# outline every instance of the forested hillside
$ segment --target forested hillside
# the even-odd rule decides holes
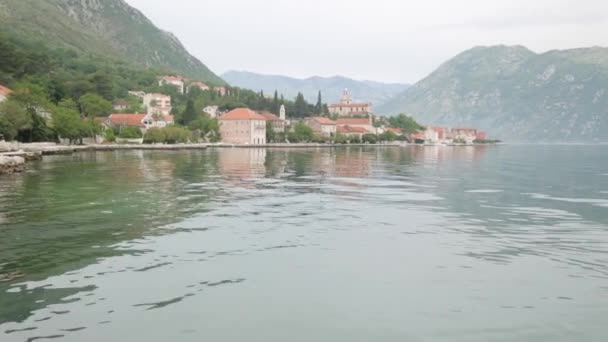
[[[168,73],[178,73],[188,77],[216,84],[221,84],[225,82],[212,72],[199,60],[190,54],[175,36],[158,28],[138,10],[130,6],[124,0],[0,0],[0,30],[20,39],[44,44],[56,48],[68,48],[77,52],[112,58],[138,68],[152,68],[162,70]]]

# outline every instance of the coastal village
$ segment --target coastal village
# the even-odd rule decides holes
[[[212,140],[207,137],[187,137],[173,143],[215,143],[229,145],[244,145],[255,146],[271,144],[324,143],[376,144],[381,143],[433,145],[469,145],[487,141],[486,133],[473,128],[433,126],[424,126],[420,125],[418,129],[405,131],[398,125],[393,124],[389,117],[375,114],[371,102],[354,101],[353,94],[348,89],[344,89],[339,101],[325,106],[325,115],[302,117],[291,116],[287,111],[285,104],[280,104],[277,112],[264,111],[243,107],[222,110],[219,105],[212,104],[196,109],[199,115],[217,122],[218,130],[216,140]],[[93,120],[102,128],[92,136],[80,140],[80,144],[127,144],[162,143],[162,140],[157,141],[147,138],[160,130],[178,125],[175,115],[171,95],[157,92],[146,93],[140,90],[132,90],[127,93],[131,100],[115,100],[112,104],[112,113],[107,116],[98,116]],[[193,91],[210,92],[218,99],[228,95],[231,89],[224,86],[212,86],[199,81],[193,81],[181,76],[167,75],[157,78],[159,87],[171,86],[181,95],[186,95]],[[0,102],[6,101],[14,91],[0,84]],[[298,130],[308,132],[307,138],[291,141],[292,134]],[[71,144],[75,142],[59,136],[61,144]],[[42,110],[40,115],[52,122],[52,117]],[[137,99],[137,106],[140,110],[133,112],[133,99]]]

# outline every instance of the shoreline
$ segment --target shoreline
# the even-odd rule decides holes
[[[16,143],[6,144],[5,142],[4,150],[0,152],[0,175],[17,173],[25,171],[27,162],[43,159],[43,156],[62,155],[70,155],[80,152],[92,152],[131,151],[171,151],[194,150],[206,150],[210,148],[229,149],[253,149],[257,148],[276,149],[306,149],[354,147],[382,148],[427,147],[466,147],[493,146],[498,144],[449,145],[431,145],[392,143],[376,144],[330,144],[308,143],[275,143],[260,145],[243,145],[221,144],[178,144],[174,145],[154,144],[106,144],[84,145],[59,145],[52,143],[36,143],[26,144]]]

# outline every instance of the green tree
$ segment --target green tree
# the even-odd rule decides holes
[[[4,138],[5,140],[10,141],[16,138],[20,131],[31,129],[33,121],[31,116],[25,108],[17,101],[11,98],[0,104],[0,133]]]
[[[82,142],[82,138],[87,137],[92,137],[99,132],[99,128],[94,120],[82,120],[77,109],[77,105],[71,100],[64,100],[55,108],[53,115],[53,123],[55,130],[60,138],[68,139],[71,145],[79,141]]]
[[[194,102],[192,99],[188,99],[186,107],[183,113],[182,112],[181,123],[184,125],[188,125],[192,122],[196,120],[199,116],[198,112],[197,112],[195,107]]]
[[[378,142],[378,138],[377,135],[369,133],[362,136],[362,142],[371,144],[375,144]]]
[[[266,121],[266,141],[269,142],[277,142],[275,141],[276,137],[276,133],[273,126],[271,121]]]
[[[147,130],[144,136],[144,143],[149,144],[160,143],[164,143],[166,140],[166,135],[164,130],[160,128],[151,128]]]
[[[111,100],[114,98],[113,93],[113,84],[111,76],[105,72],[98,72],[91,76],[91,81],[94,85],[97,93],[107,100]]]
[[[109,115],[112,111],[113,107],[111,102],[96,94],[92,93],[88,93],[79,98],[79,103],[81,111],[85,116],[105,116]]]
[[[219,141],[219,123],[217,119],[213,119],[206,115],[201,115],[198,119],[192,122],[188,126],[188,128],[193,131],[198,133],[198,137],[202,138],[207,142],[214,142]],[[194,139],[194,135],[192,140],[197,140],[199,139]]]
[[[121,127],[120,132],[118,136],[119,138],[128,139],[138,139],[143,137],[143,135],[141,131],[138,127],[126,126],[125,127]]]
[[[299,92],[296,98],[294,106],[294,116],[300,118],[304,117],[308,114],[307,111],[307,104],[302,93]]]
[[[288,133],[288,138],[290,142],[311,142],[314,138],[314,134],[313,130],[309,126],[302,122],[298,122],[294,127],[293,132]]]
[[[315,113],[319,115],[322,115],[323,113],[323,109],[322,94],[320,90],[318,93],[318,97],[317,102],[315,106]]]
[[[116,140],[116,136],[114,130],[112,129],[106,129],[104,133],[105,140],[109,142],[113,142]]]
[[[417,123],[412,117],[405,114],[398,114],[400,115],[389,118],[389,122],[392,127],[401,129],[405,134],[412,134],[424,129],[424,127]]]
[[[280,104],[277,90],[275,90],[274,94],[271,108],[271,112],[276,115],[279,115],[280,109],[281,104]]]
[[[380,141],[391,142],[397,140],[398,137],[394,132],[390,131],[386,131],[380,135],[378,137]]]

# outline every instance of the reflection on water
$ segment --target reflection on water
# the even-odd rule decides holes
[[[300,149],[225,149],[179,152],[105,152],[53,157],[34,165],[24,174],[0,178],[0,336],[2,341],[49,339],[76,341],[143,340],[148,341],[252,340],[329,341],[411,340],[430,341],[596,341],[608,339],[604,318],[608,316],[608,154],[602,146],[501,146],[449,148],[445,147]]]

